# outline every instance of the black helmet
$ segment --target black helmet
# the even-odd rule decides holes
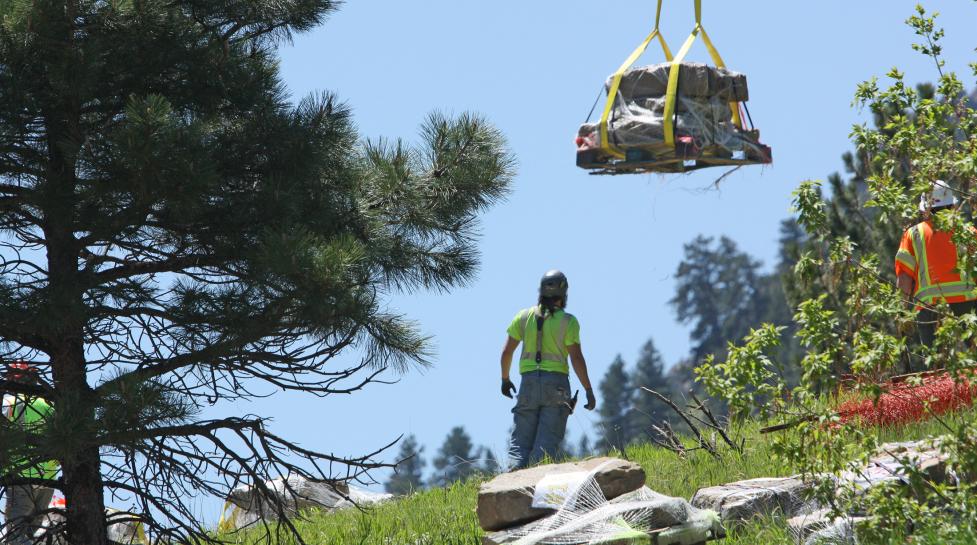
[[[568,288],[568,282],[566,276],[558,270],[550,270],[544,274],[541,280],[539,292],[541,297],[552,298],[561,298],[566,299]]]

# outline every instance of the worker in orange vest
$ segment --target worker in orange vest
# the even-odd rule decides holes
[[[925,220],[905,230],[895,260],[897,284],[905,298],[914,302],[918,311],[916,321],[921,342],[928,347],[933,344],[939,312],[933,307],[945,301],[956,316],[972,312],[977,304],[977,288],[965,272],[959,269],[957,248],[951,238],[951,233],[937,230],[931,221],[934,213],[955,207],[959,202],[950,186],[942,180],[937,180],[929,193],[921,196],[919,207]]]

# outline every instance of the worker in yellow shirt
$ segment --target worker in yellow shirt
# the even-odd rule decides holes
[[[49,507],[54,491],[51,487],[38,483],[7,486],[5,491],[6,499],[4,514],[6,523],[4,543],[11,545],[26,545],[35,543],[34,534],[41,528],[44,514]],[[7,420],[24,428],[28,433],[36,431],[52,413],[52,408],[48,402],[42,398],[23,394],[8,394],[3,397],[3,413]],[[16,455],[11,462],[16,467],[15,474],[7,477],[18,476],[25,479],[47,480],[52,481],[57,477],[58,465],[53,461],[31,461],[25,456],[18,460]],[[39,384],[37,369],[32,365],[24,362],[14,362],[8,365],[5,377],[8,381],[26,384]]]
[[[572,364],[576,375],[586,392],[587,402],[585,409],[592,410],[597,406],[580,343],[580,327],[576,317],[564,311],[567,302],[568,280],[561,271],[553,270],[546,273],[540,282],[538,305],[519,312],[508,327],[508,335],[501,357],[502,395],[511,398],[516,389],[510,378],[510,369],[515,351],[521,342],[523,347],[519,360],[520,383],[516,405],[512,410],[514,417],[514,429],[511,441],[511,454],[518,468],[538,462],[544,455],[555,456],[564,438],[567,420],[577,399],[570,394],[568,357]]]

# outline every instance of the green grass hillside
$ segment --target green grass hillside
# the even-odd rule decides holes
[[[476,496],[481,479],[472,479],[447,488],[427,490],[365,511],[349,510],[331,514],[308,513],[297,525],[307,543],[386,545],[480,544],[482,533],[475,516]],[[771,436],[758,434],[759,425],[753,424],[737,431],[735,437],[745,439],[744,453],[724,452],[720,460],[703,451],[693,451],[683,458],[670,451],[651,445],[636,445],[627,449],[625,457],[640,464],[647,473],[647,486],[660,493],[688,498],[699,488],[755,477],[791,475],[795,472],[777,461],[771,450]],[[791,539],[782,519],[763,519],[741,528],[730,528],[728,538],[720,543],[743,545],[790,543]],[[881,441],[913,440],[940,434],[942,430],[935,422],[926,422],[876,431]],[[259,532],[224,535],[232,543],[249,545],[258,541]],[[952,419],[973,418],[977,413],[970,411],[955,415]]]

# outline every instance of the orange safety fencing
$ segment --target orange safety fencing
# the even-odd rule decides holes
[[[964,377],[955,378],[944,371],[919,375],[920,381],[906,380],[888,382],[882,385],[884,393],[876,399],[854,399],[843,402],[839,407],[837,412],[842,422],[856,421],[867,426],[889,426],[921,421],[937,416],[957,411],[972,406],[977,395],[977,382]]]

